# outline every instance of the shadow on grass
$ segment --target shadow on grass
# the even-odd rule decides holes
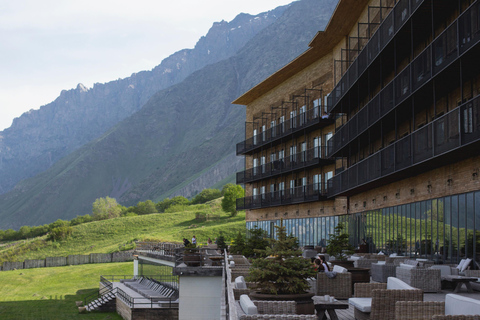
[[[118,314],[114,313],[92,312],[84,314],[79,313],[75,302],[83,300],[86,297],[99,289],[86,289],[77,291],[77,295],[39,296],[32,297],[35,300],[7,301],[0,301],[0,319],[5,320],[62,320],[66,319],[111,320],[123,319]]]

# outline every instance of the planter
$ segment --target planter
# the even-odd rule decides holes
[[[286,301],[290,301],[294,300],[296,303],[296,314],[315,314],[315,309],[312,297],[316,294],[312,293],[292,294],[280,294],[276,295],[272,294],[266,294],[255,292],[253,292],[249,295],[252,300]]]
[[[197,253],[185,253],[183,257],[183,262],[184,260],[185,265],[197,267],[201,265],[202,259],[201,254]]]
[[[331,260],[333,261],[329,261],[330,263],[334,265],[338,265],[348,269],[350,269],[354,268],[354,261],[343,260]]]

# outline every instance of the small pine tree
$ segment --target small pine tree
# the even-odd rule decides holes
[[[245,236],[239,231],[233,242],[233,243],[230,247],[230,248],[229,252],[232,254],[237,254],[244,255],[245,249],[246,249]]]
[[[303,258],[297,244],[297,238],[286,235],[286,229],[283,225],[282,219],[280,226],[275,226],[276,230],[277,239],[271,239],[271,246],[264,249],[255,249],[267,258],[258,258],[253,261],[247,280],[256,283],[256,289],[260,289],[260,293],[273,294],[297,294],[306,293],[309,288],[307,278],[315,276],[316,272],[312,266],[310,260]]]
[[[348,255],[353,253],[354,249],[352,245],[350,245],[349,240],[349,235],[343,232],[345,226],[340,222],[334,229],[334,234],[330,234],[329,242],[326,248],[327,253],[331,256],[333,256],[337,259],[342,261],[346,260]]]
[[[261,229],[256,225],[252,228],[247,231],[248,237],[247,235],[245,250],[244,255],[247,257],[262,257],[263,252],[256,252],[255,249],[264,249],[271,244],[268,242],[266,230]]]
[[[227,248],[226,240],[225,239],[224,235],[220,235],[217,239],[216,244],[217,242],[217,248],[223,251],[223,250]]]

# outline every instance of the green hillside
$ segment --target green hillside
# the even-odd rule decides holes
[[[243,107],[230,105],[233,100],[292,60],[308,48],[308,44],[317,31],[324,28],[336,4],[337,0],[303,0],[293,2],[277,20],[258,33],[231,57],[198,70],[179,83],[156,93],[146,102],[140,110],[116,125],[102,136],[84,145],[60,160],[43,173],[18,183],[13,190],[0,196],[0,229],[17,229],[23,225],[37,225],[50,223],[58,219],[69,219],[91,212],[91,204],[99,197],[112,196],[122,205],[129,206],[148,199],[160,200],[164,197],[171,197],[172,192],[182,188],[181,194],[190,198],[197,191],[210,187],[241,169],[242,160],[235,156],[235,145],[244,139],[245,111]],[[198,184],[191,187],[194,178]]]
[[[121,217],[108,220],[96,221],[73,226],[73,233],[68,239],[56,242],[47,241],[45,236],[33,239],[17,241],[11,246],[4,245],[0,247],[0,264],[4,261],[23,261],[27,259],[42,259],[46,257],[65,256],[76,254],[107,253],[132,249],[136,240],[145,240],[171,242],[181,242],[184,237],[191,239],[193,235],[196,235],[198,243],[205,243],[209,237],[213,240],[221,234],[225,236],[227,241],[234,238],[238,231],[245,232],[245,213],[241,212],[234,218],[220,210],[220,198],[207,204],[186,206],[182,208],[175,208],[182,211],[161,213],[129,217]],[[196,213],[206,213],[218,215],[218,220],[204,221],[196,220]]]

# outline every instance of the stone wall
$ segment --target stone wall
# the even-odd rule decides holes
[[[44,259],[38,259],[26,260],[23,262],[4,262],[2,267],[0,265],[0,271],[5,271],[17,269],[21,269],[64,266],[69,265],[78,265],[92,263],[99,263],[122,262],[133,261],[133,250],[131,251],[127,251],[111,253],[93,253],[89,255],[70,255],[67,257],[48,257]]]

